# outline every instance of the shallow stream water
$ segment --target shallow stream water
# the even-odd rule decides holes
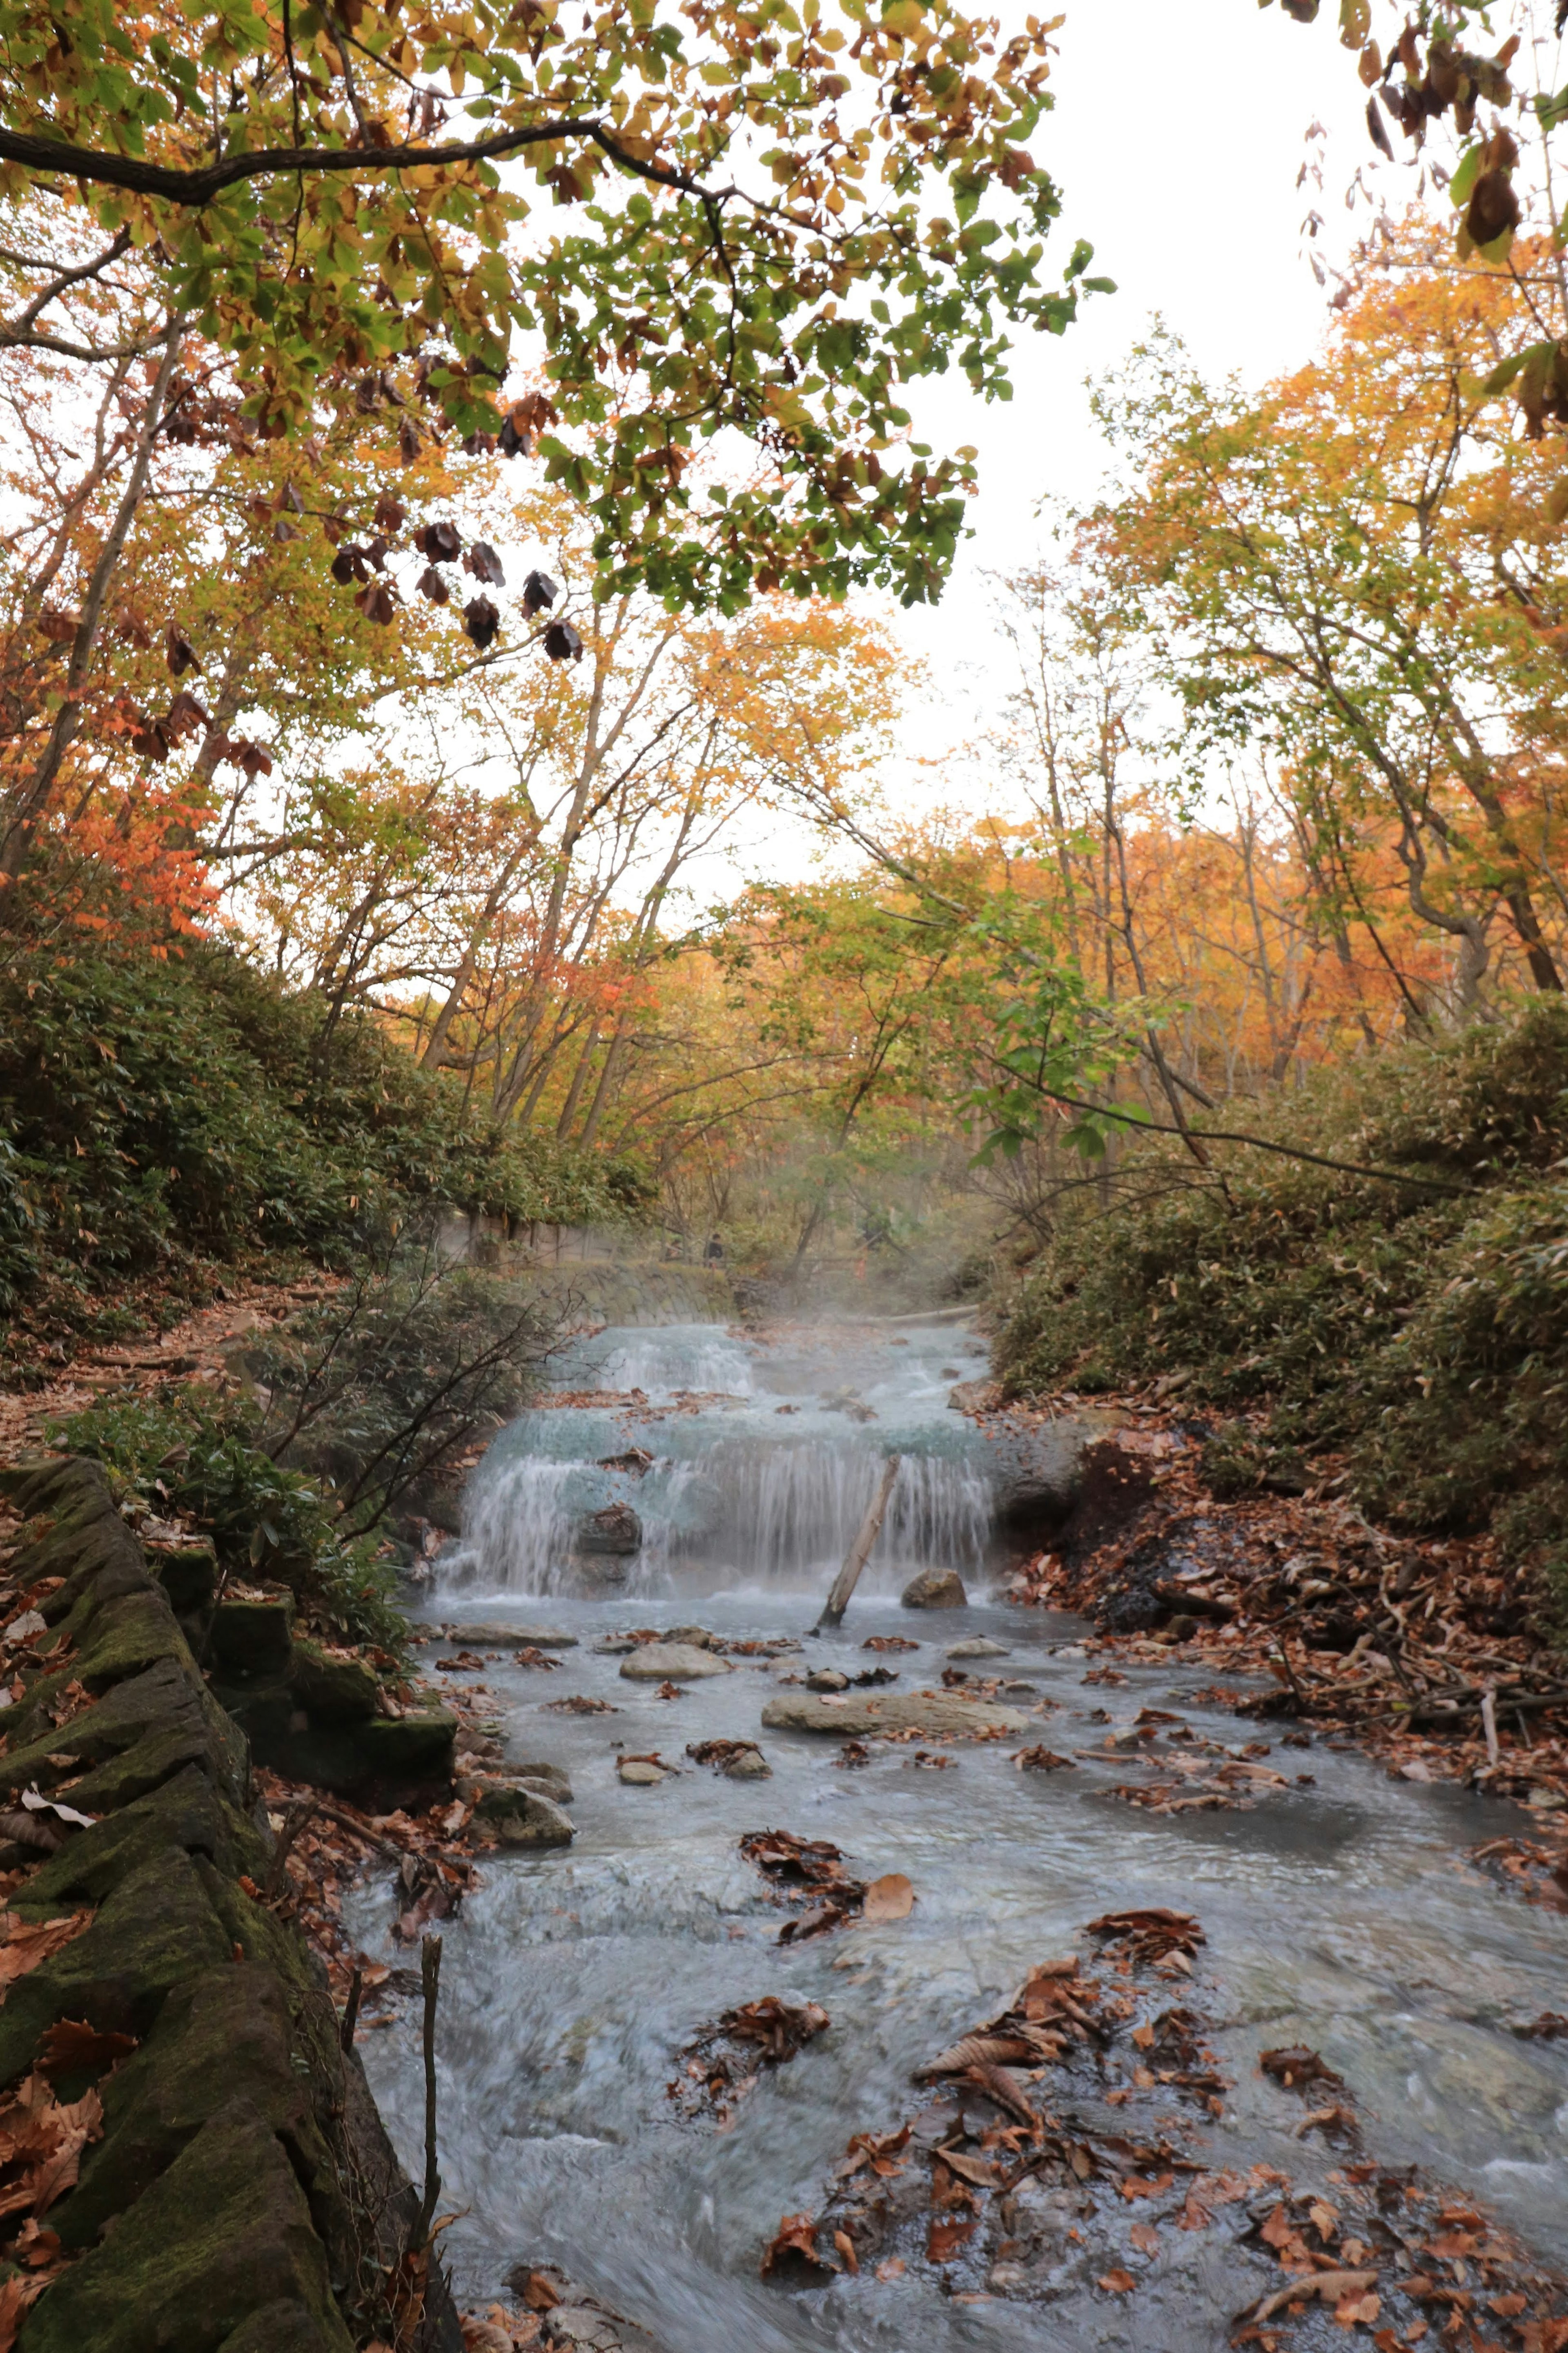
[[[552,2259],[676,2353],[956,2353],[959,2348],[1217,2346],[1244,2295],[1190,2234],[1173,2232],[1167,2285],[1132,2310],[1082,2279],[1046,2306],[984,2295],[985,2282],[924,2267],[790,2294],[759,2281],[758,2255],[784,2214],[818,2209],[851,2133],[890,2130],[921,2104],[910,2073],[945,2042],[998,2009],[1035,1963],[1077,1948],[1091,1916],[1130,1905],[1173,1905],[1200,1916],[1205,2031],[1235,2088],[1194,2139],[1206,2167],[1270,2163],[1305,2182],[1343,2159],[1295,2136],[1302,2104],[1258,2074],[1260,2047],[1312,2044],[1351,2086],[1371,2156],[1423,2168],[1477,2199],[1549,2261],[1568,2262],[1568,2044],[1522,2040],[1509,2026],[1568,2005],[1568,1921],[1498,1893],[1464,1858],[1465,1848],[1520,1823],[1512,1810],[1454,1790],[1398,1781],[1350,1748],[1272,1749],[1292,1786],[1248,1811],[1152,1817],[1105,1794],[1127,1766],[1080,1760],[1075,1771],[1018,1772],[1001,1745],[946,1744],[952,1769],[915,1767],[910,1746],[876,1746],[868,1767],[842,1770],[833,1740],[759,1731],[781,1668],[748,1662],[663,1701],[593,1646],[616,1629],[699,1620],[725,1640],[805,1634],[890,1448],[904,1457],[892,1521],[839,1635],[816,1639],[781,1671],[879,1663],[859,1646],[878,1632],[916,1637],[919,1653],[887,1655],[905,1691],[936,1684],[948,1644],[980,1632],[1008,1645],[1003,1671],[1037,1685],[1040,1740],[1078,1757],[1147,1704],[1181,1712],[1197,1734],[1237,1749],[1256,1728],[1191,1695],[1216,1677],[1164,1661],[1094,1685],[1073,1623],[977,1598],[964,1613],[901,1610],[897,1589],[916,1566],[952,1560],[984,1597],[990,1475],[969,1423],[944,1405],[952,1370],[981,1370],[976,1343],[952,1326],[832,1332],[763,1345],[702,1327],[605,1334],[557,1378],[574,1392],[641,1389],[647,1406],[552,1408],[503,1433],[476,1480],[467,1535],[447,1554],[431,1613],[444,1621],[547,1623],[579,1636],[549,1674],[489,1662],[481,1676],[512,1760],[548,1758],[571,1772],[573,1849],[528,1859],[495,1855],[445,1940],[439,2059],[444,2205],[465,2210],[445,2242],[461,2296],[488,2302],[518,2259]],[[724,2009],[773,1992],[820,2002],[833,2023],[791,2063],[763,2078],[725,2131],[679,2123],[666,2093],[685,2044]],[[858,1877],[906,1873],[919,1899],[910,1919],[780,1949],[781,1913],[736,1841],[763,1825],[837,1842]],[[649,1540],[618,1591],[567,1591],[571,1516],[623,1495],[642,1514]],[[417,2173],[423,2106],[414,2009],[361,2043],[384,2114]],[[686,1744],[715,1736],[762,1738],[774,1778],[734,1782],[689,1764]],[[367,1950],[396,1961],[385,1891],[363,1891],[350,1925]],[[649,1789],[616,1779],[616,1748],[680,1764],[680,1777]],[[594,1466],[635,1444],[657,1458],[640,1482]],[[566,1693],[610,1700],[614,1715],[547,1712]],[[848,1389],[878,1417],[856,1422],[820,1401]]]

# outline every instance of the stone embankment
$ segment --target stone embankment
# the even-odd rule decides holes
[[[320,1961],[268,1901],[275,1841],[251,1790],[248,1742],[198,1665],[186,1629],[202,1627],[220,1689],[235,1688],[260,1736],[316,1733],[330,1778],[367,1779],[366,1756],[391,1778],[426,1771],[442,1742],[434,1721],[413,1733],[374,1715],[366,1694],[294,1637],[282,1605],[261,1611],[249,1643],[188,1559],[154,1577],[93,1463],[57,1458],[0,1472],[0,1485],[26,1521],[7,1573],[12,1701],[0,1719],[0,2103],[48,2122],[71,2107],[56,2179],[47,2166],[5,2192],[12,2247],[0,2254],[0,2341],[31,2353],[346,2353],[377,2337],[426,2353],[459,2353],[461,2336],[447,2292],[416,2243],[420,2214],[342,2032]]]

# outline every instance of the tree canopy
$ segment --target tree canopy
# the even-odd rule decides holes
[[[876,581],[911,603],[938,593],[956,549],[973,456],[910,446],[906,385],[956,365],[984,397],[1006,396],[1009,332],[1067,326],[1090,256],[1081,243],[1047,284],[1042,242],[1059,206],[1054,184],[1026,146],[1047,106],[1048,24],[1033,16],[1011,37],[944,0],[697,0],[565,8],[560,0],[235,0],[125,8],[110,0],[0,5],[0,195],[25,216],[7,258],[19,297],[0,340],[101,359],[190,337],[233,369],[243,416],[258,437],[304,438],[344,405],[394,411],[405,463],[433,436],[531,457],[590,512],[607,593],[643,584],[670,604],[738,606],[755,585],[811,592]],[[142,266],[139,313],[99,338],[62,332],[58,305],[128,259]]]

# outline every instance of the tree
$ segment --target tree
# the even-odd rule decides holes
[[[692,0],[669,12],[604,4],[573,27],[557,0],[404,6],[403,0],[197,0],[190,6],[67,0],[43,17],[25,0],[0,5],[0,192],[27,216],[29,298],[3,331],[13,346],[48,347],[53,305],[109,275],[131,249],[152,275],[160,305],[132,342],[172,368],[187,332],[229,361],[259,436],[301,438],[344,404],[393,406],[405,457],[446,431],[531,455],[593,514],[606,590],[646,585],[669,603],[737,606],[758,583],[808,592],[879,580],[911,601],[937,594],[957,543],[972,456],[889,458],[909,432],[902,385],[956,364],[984,396],[1005,396],[1008,331],[1065,328],[1090,255],[1080,244],[1058,289],[1043,283],[1041,240],[1058,207],[1053,183],[1025,148],[1047,105],[1048,26],[1035,17],[1011,39],[945,1]],[[719,480],[695,460],[695,443],[739,433],[758,460],[750,475]],[[542,375],[505,395],[518,338]],[[110,366],[121,345],[72,342],[73,350]],[[558,232],[530,215],[541,198],[567,218]],[[702,477],[710,532],[689,530]]]
[[[1388,259],[1340,315],[1324,358],[1253,399],[1201,385],[1172,348],[1146,349],[1127,385],[1101,399],[1106,424],[1121,440],[1153,452],[1139,491],[1097,516],[1089,533],[1109,577],[1162,639],[1164,675],[1184,711],[1192,755],[1226,756],[1244,742],[1268,748],[1321,839],[1343,847],[1364,815],[1397,849],[1412,912],[1457,945],[1457,999],[1473,1007],[1493,956],[1496,921],[1505,917],[1532,986],[1560,991],[1565,892],[1559,786],[1568,706],[1559,634],[1568,590],[1542,512],[1562,473],[1562,449],[1511,438],[1483,395],[1480,369],[1531,333],[1530,313],[1512,285],[1474,260],[1462,272],[1434,266],[1429,228],[1413,218]]]

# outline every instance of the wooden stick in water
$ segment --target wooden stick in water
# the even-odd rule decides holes
[[[829,1594],[822,1614],[814,1631],[839,1626],[857,1583],[879,1532],[900,1465],[900,1457],[895,1454],[887,1459],[879,1486]]]

